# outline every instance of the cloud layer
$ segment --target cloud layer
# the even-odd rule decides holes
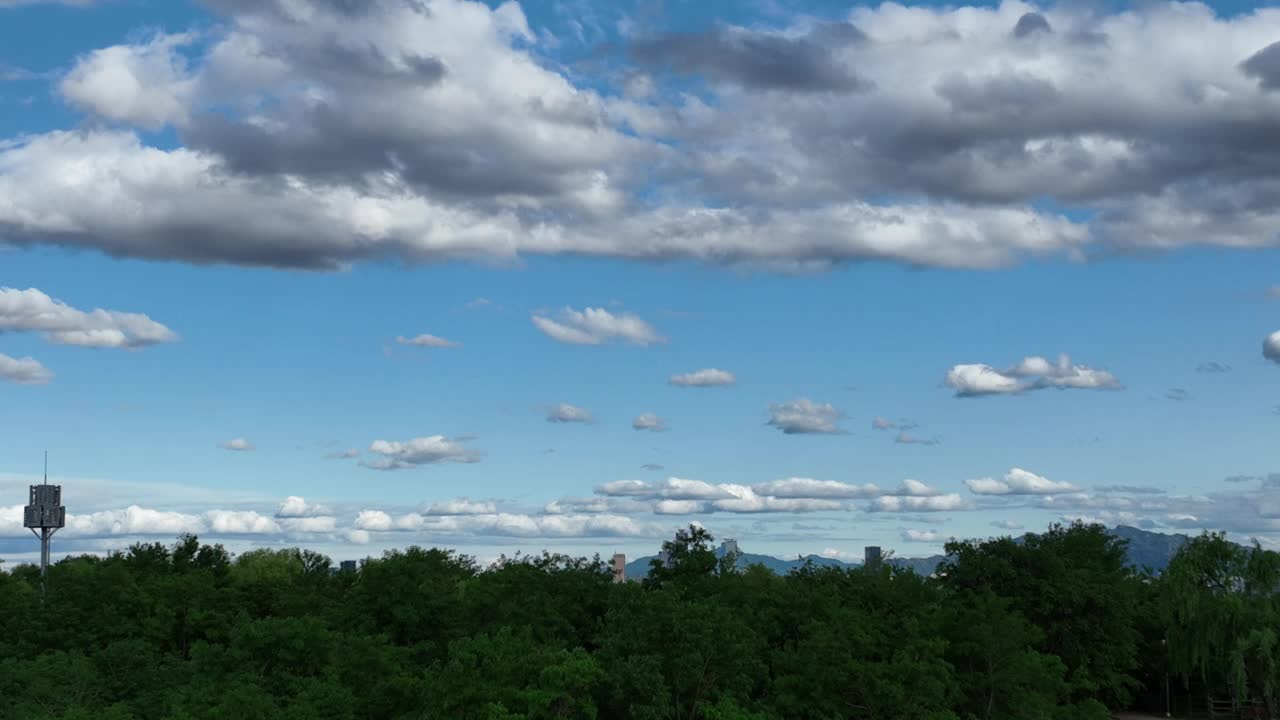
[[[988,7],[857,6],[833,23],[798,17],[773,27],[724,24],[703,33],[652,33],[622,42],[618,76],[568,69],[554,60],[554,43],[512,2],[493,7],[461,0],[390,0],[353,7],[324,0],[253,3],[206,0],[216,20],[205,33],[158,34],[82,55],[59,82],[60,94],[89,118],[81,130],[44,132],[0,142],[0,230],[15,243],[88,247],[119,256],[329,270],[365,259],[510,259],[525,255],[581,255],[657,261],[675,259],[796,269],[873,259],[938,267],[991,268],[1043,256],[1079,258],[1098,252],[1191,246],[1270,247],[1280,243],[1279,148],[1268,131],[1278,106],[1274,14],[1263,12],[1223,17],[1196,3],[1154,3],[1120,13],[1081,13],[1068,6],[1043,9],[1015,0]],[[149,132],[172,130],[178,146],[149,145]],[[1186,53],[1179,39],[1195,35],[1206,52]],[[1043,198],[1074,213],[1041,210]]]

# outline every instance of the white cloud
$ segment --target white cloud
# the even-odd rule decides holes
[[[61,82],[59,90],[72,103],[100,116],[153,130],[169,125],[185,125],[195,83],[189,76],[180,48],[192,43],[196,38],[190,34],[158,34],[144,44],[106,47],[83,56]]]
[[[443,502],[432,503],[425,512],[431,516],[492,514],[496,512],[496,507],[493,502],[481,501],[472,501],[467,498],[457,498]]]
[[[1020,523],[1010,520],[997,520],[990,523],[991,526],[995,528],[1007,530],[1021,530],[1025,527]]]
[[[540,315],[534,315],[531,320],[535,326],[548,336],[562,343],[586,345],[598,345],[617,341],[643,346],[667,342],[652,326],[634,314],[626,313],[615,315],[604,309],[587,307],[582,312],[566,307],[553,319]]]
[[[848,499],[877,497],[882,494],[882,490],[874,484],[855,485],[829,480],[819,480],[808,478],[789,478],[755,484],[752,488],[757,494],[782,498],[825,498]]]
[[[736,383],[736,378],[732,373],[716,368],[705,368],[693,372],[673,375],[669,379],[669,384],[682,387],[707,387],[732,385]]]
[[[358,530],[375,531],[387,531],[392,529],[393,525],[392,517],[386,512],[379,510],[362,510],[358,514],[353,526]]]
[[[937,437],[927,438],[922,438],[914,435],[904,430],[900,430],[894,440],[895,444],[932,446],[940,444],[941,440]]]
[[[898,427],[896,423],[880,416],[875,416],[872,421],[872,429],[879,430],[895,429]]]
[[[607,496],[681,500],[706,500],[727,499],[735,496],[723,487],[701,481],[671,477],[665,480],[649,482],[636,480],[625,480],[606,483],[595,487],[596,494]]]
[[[1263,356],[1273,362],[1280,363],[1280,330],[1268,336],[1263,343]]]
[[[40,332],[48,341],[59,344],[101,348],[138,348],[156,344],[176,341],[179,337],[167,327],[142,314],[99,309],[86,312],[72,307],[34,288],[23,290],[0,287],[0,332]]]
[[[285,532],[298,534],[313,534],[332,533],[337,530],[337,518],[330,516],[313,516],[311,517],[303,517],[285,518],[280,522]]]
[[[802,397],[788,402],[769,405],[770,417],[768,424],[778,428],[785,434],[835,434],[843,432],[837,425],[843,414],[832,405],[817,403]]]
[[[607,537],[661,537],[667,532],[664,527],[623,516],[604,514],[572,515],[568,514],[534,515],[515,513],[498,513],[429,517],[413,514],[394,518],[386,512],[375,510],[360,511],[355,524],[357,530],[367,532],[407,531],[412,530],[438,536],[479,536],[541,538]]]
[[[560,403],[548,408],[545,417],[547,422],[556,423],[589,423],[593,421],[593,416],[587,409],[564,403]]]
[[[941,512],[962,510],[970,508],[970,503],[956,493],[928,496],[886,496],[874,499],[868,509],[879,512]]]
[[[356,529],[344,531],[343,536],[350,544],[361,545],[368,544],[371,540],[370,533],[364,530]]]
[[[213,510],[205,514],[208,526],[213,533],[220,534],[271,534],[281,532],[281,526],[271,517],[261,515],[254,511],[239,511]]]
[[[1013,468],[1008,472],[1003,480],[988,478],[966,480],[965,483],[972,493],[980,495],[1048,495],[1078,493],[1081,489],[1069,483],[1053,481],[1020,468]]]
[[[647,430],[657,432],[661,432],[668,429],[664,420],[655,414],[651,413],[643,413],[635,418],[632,423],[632,428],[638,431]]]
[[[221,443],[217,446],[226,450],[241,452],[253,451],[257,447],[250,441],[243,437],[238,437]]]
[[[54,374],[32,357],[14,358],[0,353],[0,380],[27,385],[37,385],[46,384],[53,379]]]
[[[331,509],[324,505],[309,503],[301,496],[288,496],[280,505],[275,515],[278,518],[302,518],[313,517],[331,514]]]
[[[421,347],[444,348],[451,348],[460,347],[461,343],[452,341],[430,334],[421,334],[413,337],[397,336],[396,341],[399,345],[405,345]]]
[[[480,461],[480,453],[466,446],[462,440],[449,438],[442,435],[421,437],[402,442],[396,441],[376,440],[369,446],[369,451],[382,456],[380,460],[360,463],[366,467],[379,470],[396,470],[441,463],[475,463]]]
[[[901,530],[900,535],[901,539],[905,542],[932,543],[940,543],[945,539],[943,535],[936,531],[930,530],[908,529]]]
[[[1073,364],[1067,355],[1061,355],[1056,363],[1039,356],[1027,357],[1010,369],[1000,370],[985,364],[964,364],[953,366],[944,377],[944,384],[955,390],[957,397],[971,397],[989,395],[1008,395],[1046,388],[1073,389],[1123,389],[1121,385],[1111,373],[1082,365]]]

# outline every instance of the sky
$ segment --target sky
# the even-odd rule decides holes
[[[44,451],[69,513],[54,554],[106,552],[191,532],[235,550],[303,545],[346,560],[411,545],[452,547],[486,562],[519,551],[649,555],[678,528],[695,522],[751,552],[858,559],[869,544],[909,557],[939,553],[948,539],[1017,534],[1076,519],[1169,532],[1218,530],[1280,548],[1280,8],[1253,2],[884,3],[679,1],[478,3],[456,0],[0,0],[0,559],[30,562],[39,550],[20,522],[28,484],[40,481]]]

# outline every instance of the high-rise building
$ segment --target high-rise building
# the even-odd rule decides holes
[[[353,560],[344,560],[340,562],[340,571],[344,573],[353,573],[357,571],[357,561]]]
[[[725,539],[722,544],[722,549],[725,555],[732,553],[740,553],[740,551],[736,539]]]
[[[864,567],[869,568],[878,568],[882,560],[881,548],[878,546],[866,546],[864,549]]]
[[[663,550],[658,553],[658,558],[661,566],[665,568],[671,568],[673,563],[670,552],[666,550]]]
[[[613,581],[616,583],[622,583],[626,581],[626,558],[624,553],[614,553],[612,560],[612,567]]]

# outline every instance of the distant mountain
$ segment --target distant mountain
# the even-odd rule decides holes
[[[1122,525],[1108,531],[1112,535],[1128,541],[1127,552],[1129,564],[1138,569],[1147,569],[1156,573],[1162,572],[1177,552],[1190,539],[1184,534],[1164,534]],[[789,560],[761,554],[741,553],[737,565],[743,569],[755,564],[760,564],[778,574],[785,574],[802,566],[807,560],[820,567],[834,567],[845,568],[862,566],[859,562],[849,563],[833,558],[816,555],[802,556]],[[935,555],[927,557],[911,558],[891,557],[886,562],[899,568],[908,568],[921,575],[931,575],[944,559],[945,555]],[[647,576],[653,556],[645,556],[627,563],[626,574],[628,579],[637,580]],[[725,550],[723,543],[716,551],[717,557],[723,557]]]

